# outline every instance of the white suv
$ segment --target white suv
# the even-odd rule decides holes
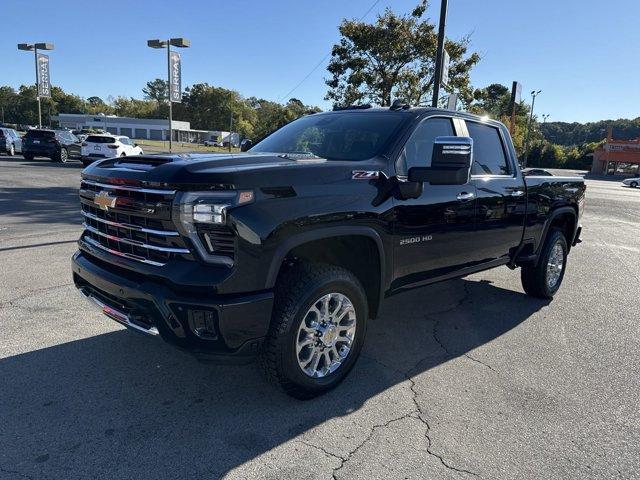
[[[100,159],[124,156],[139,155],[143,155],[143,150],[128,137],[124,136],[106,135],[89,135],[82,144],[81,153],[81,159],[84,166],[87,166],[93,162]]]

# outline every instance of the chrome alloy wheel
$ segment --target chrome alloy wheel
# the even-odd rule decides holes
[[[562,246],[558,241],[552,248],[547,264],[546,277],[547,285],[549,289],[553,289],[557,285],[562,273],[564,266],[564,251]]]
[[[296,339],[296,352],[298,364],[304,373],[310,377],[317,378],[322,378],[336,371],[343,363],[349,354],[356,332],[356,313],[353,304],[345,295],[338,293],[331,293],[323,296],[314,302],[305,315],[301,322]]]

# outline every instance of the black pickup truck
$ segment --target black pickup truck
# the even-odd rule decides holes
[[[579,242],[586,185],[580,177],[522,176],[508,130],[500,123],[459,112],[405,106],[394,108],[352,108],[306,116],[285,126],[244,153],[141,156],[102,160],[84,169],[79,192],[85,229],[71,263],[76,287],[107,315],[132,329],[160,337],[206,361],[237,362],[258,358],[268,377],[298,399],[315,396],[335,386],[348,374],[362,349],[368,320],[375,318],[384,298],[410,289],[499,266],[520,267],[524,290],[535,297],[552,298],[562,282],[570,249]]]

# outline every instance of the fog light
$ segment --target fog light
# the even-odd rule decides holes
[[[213,339],[217,338],[215,327],[215,315],[213,311],[207,310],[189,310],[188,315],[188,319],[191,330],[200,338],[209,339]]]

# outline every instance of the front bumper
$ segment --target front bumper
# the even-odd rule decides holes
[[[273,293],[269,291],[242,295],[209,295],[187,296],[182,293],[177,293],[165,285],[152,280],[140,281],[127,278],[124,272],[110,269],[81,250],[72,256],[72,268],[74,283],[83,295],[100,308],[105,315],[133,330],[160,337],[169,343],[189,351],[201,360],[219,363],[244,363],[252,360],[259,350],[268,331],[273,303]],[[212,321],[214,331],[205,338],[197,335],[193,322],[198,315],[207,315]]]

